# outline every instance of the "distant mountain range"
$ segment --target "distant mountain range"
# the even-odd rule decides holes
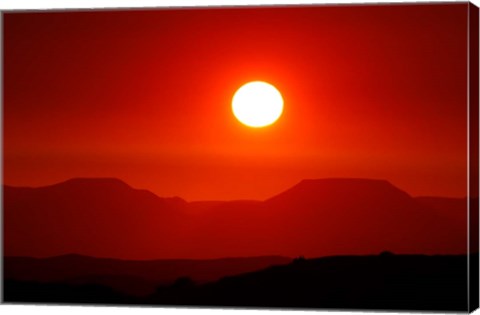
[[[161,198],[148,191],[135,189],[118,179],[98,178],[94,179],[74,179],[54,185],[36,188],[27,188],[4,186],[4,252],[6,256],[48,257],[73,253],[97,257],[108,257],[124,259],[139,259],[248,257],[270,255],[315,257],[348,254],[375,254],[387,250],[397,253],[420,254],[466,254],[467,224],[467,199],[426,197],[414,198],[386,181],[365,179],[330,179],[304,180],[291,188],[265,201],[229,201],[187,202],[180,198]]]

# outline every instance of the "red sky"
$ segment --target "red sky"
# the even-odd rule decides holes
[[[188,200],[215,199],[264,199],[290,187],[304,178],[357,177],[386,179],[413,195],[466,196],[467,76],[467,3],[436,5],[338,6],[271,8],[31,13],[6,13],[4,19],[4,184],[20,186],[36,186],[50,184],[74,177],[117,177],[138,188],[146,188],[161,196],[180,196]],[[231,98],[238,87],[251,80],[263,80],[275,85],[283,94],[285,105],[283,116],[274,125],[261,129],[248,128],[237,121],[231,113]]]

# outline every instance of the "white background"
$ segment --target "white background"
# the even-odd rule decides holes
[[[19,9],[38,9],[61,8],[103,8],[136,7],[187,6],[226,5],[292,4],[353,3],[383,3],[387,2],[404,3],[412,3],[417,1],[406,0],[408,1],[390,0],[391,1],[380,0],[325,0],[315,1],[255,0],[223,0],[225,1],[213,0],[142,0],[36,0],[0,0],[0,10]],[[69,315],[82,315],[87,313],[90,315],[110,314],[121,315],[147,315],[151,314],[178,315],[280,315],[297,315],[311,313],[311,311],[280,311],[274,310],[206,309],[142,307],[143,308],[91,306],[86,307],[82,306],[48,306],[14,305],[0,305],[0,313],[7,315],[25,314],[52,315],[68,314]],[[380,312],[357,312],[354,313],[350,312],[336,312],[334,313],[340,315],[349,314],[388,314]],[[471,1],[478,6],[480,6],[480,0]],[[323,311],[315,313],[325,315],[331,313]],[[434,2],[455,2],[446,0],[438,0]]]

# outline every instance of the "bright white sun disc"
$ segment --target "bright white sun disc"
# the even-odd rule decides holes
[[[248,126],[258,128],[270,125],[276,121],[281,115],[283,111],[283,98],[279,91],[272,85],[268,83],[260,81],[254,81],[246,84],[239,88],[233,97],[232,104],[232,109],[235,116],[239,121]]]

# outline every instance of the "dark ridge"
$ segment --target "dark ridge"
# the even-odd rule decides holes
[[[134,189],[123,181],[119,179],[106,177],[107,178],[73,178],[50,186],[48,187],[63,186],[67,186],[78,187],[85,186],[90,187],[95,186],[107,186],[121,188],[127,188]]]
[[[393,186],[388,180],[382,179],[359,178],[339,178],[334,177],[330,178],[313,178],[305,179],[301,180],[298,184],[313,184],[322,182],[331,183],[350,183],[365,184],[367,183],[381,185],[386,185]]]
[[[38,261],[67,260],[83,260],[102,261],[125,262],[141,263],[144,262],[150,263],[161,262],[225,262],[232,261],[265,260],[273,259],[286,260],[292,260],[292,258],[284,256],[278,255],[263,255],[259,256],[237,257],[224,257],[218,258],[196,259],[181,258],[153,259],[140,260],[136,259],[122,259],[110,257],[96,257],[85,255],[73,253],[59,255],[46,257],[13,256],[4,256],[4,259],[12,261],[19,260],[34,260]]]
[[[130,260],[107,258],[99,258],[75,254],[67,254],[65,255],[42,258],[35,258],[16,256],[8,256],[4,258],[4,278],[9,280],[22,281],[27,281],[71,283],[77,283],[104,285],[121,292],[136,295],[144,295],[153,293],[158,285],[164,285],[173,284],[179,277],[188,277],[198,283],[203,283],[216,281],[226,276],[236,275],[263,269],[269,266],[287,264],[291,262],[291,258],[276,256],[206,259],[207,260],[181,259],[135,260]]]
[[[49,282],[6,278],[4,282],[4,298],[5,302],[70,303],[100,303],[183,306],[280,308],[295,309],[375,310],[463,312],[468,310],[466,255],[399,255],[384,251],[381,255],[352,256],[334,256],[312,259],[298,258],[287,264],[269,266],[253,271],[221,278],[213,282],[201,283],[186,275],[182,275],[169,283],[149,283],[136,278],[128,277],[116,278],[101,276],[90,276],[72,281],[53,280]],[[134,295],[110,285],[119,279],[132,286],[143,285],[154,285],[154,292],[147,295]],[[478,256],[472,256],[474,263],[478,264]]]
[[[289,189],[265,201],[273,201],[288,196],[304,197],[306,195],[313,197],[320,193],[333,192],[341,192],[346,193],[354,191],[360,193],[375,194],[384,193],[393,194],[399,197],[406,198],[411,198],[409,194],[393,185],[388,180],[353,178],[327,178],[323,179],[304,179]]]
[[[186,201],[182,198],[177,196],[167,197],[161,197],[146,189],[138,189],[134,188],[125,182],[117,178],[111,177],[87,178],[80,177],[76,178],[73,178],[57,183],[49,185],[34,187],[27,187],[4,185],[4,189],[10,191],[22,191],[43,190],[58,189],[62,190],[64,189],[78,191],[112,190],[121,191],[130,191],[139,193],[146,197],[162,199],[170,204],[179,205],[186,204]]]
[[[289,265],[274,266],[258,271],[236,276],[226,277],[217,282],[196,287],[186,286],[178,292],[159,289],[152,301],[167,303],[173,301],[186,305],[215,305],[226,306],[290,308],[390,310],[431,311],[467,311],[467,271],[465,267],[467,255],[396,255],[392,253],[383,253],[379,255],[357,256],[335,256],[312,259],[297,258]]]
[[[298,188],[296,189],[302,189],[317,188],[321,186],[331,186],[343,188],[351,187],[358,188],[375,188],[392,189],[404,192],[386,180],[380,179],[374,179],[352,178],[325,178],[323,179],[305,179],[301,181],[290,189]]]
[[[144,259],[177,257],[199,259],[232,256],[257,256],[272,254],[293,257],[301,255],[308,257],[345,254],[370,254],[385,249],[401,253],[466,253],[465,211],[452,211],[438,207],[428,207],[385,180],[332,178],[302,181],[293,187],[264,202],[258,201],[202,202],[189,203],[179,198],[161,198],[146,190],[134,189],[117,179],[74,179],[52,186],[32,190],[6,189],[4,197],[5,220],[10,223],[5,226],[4,249],[8,256],[23,256],[46,257],[72,252],[97,257],[112,257],[126,259]]]
[[[4,189],[19,190],[34,190],[38,189],[59,188],[69,187],[72,188],[80,188],[84,187],[89,188],[93,187],[97,188],[100,186],[106,187],[127,188],[134,189],[123,181],[119,179],[115,178],[107,178],[73,178],[60,182],[52,184],[32,187],[33,186],[23,186],[3,185]]]

